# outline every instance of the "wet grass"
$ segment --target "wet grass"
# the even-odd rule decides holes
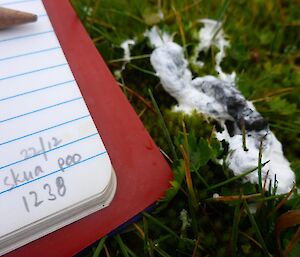
[[[243,182],[243,176],[251,172],[260,172],[263,164],[259,162],[257,169],[249,171],[235,178],[225,165],[220,165],[217,160],[226,156],[226,147],[222,146],[213,136],[217,124],[196,113],[189,116],[169,111],[176,102],[162,88],[149,60],[152,49],[143,33],[154,25],[174,35],[174,41],[185,47],[186,58],[191,59],[194,47],[198,44],[197,36],[201,25],[198,20],[204,18],[217,19],[223,21],[223,28],[231,44],[222,63],[225,72],[237,72],[237,85],[242,92],[268,120],[271,128],[283,145],[285,154],[291,163],[300,184],[300,152],[299,148],[300,118],[299,106],[300,102],[300,10],[298,1],[276,0],[264,1],[252,0],[231,1],[227,0],[201,1],[176,0],[170,1],[149,1],[133,0],[129,1],[105,0],[73,0],[73,5],[96,46],[104,58],[126,96],[172,167],[174,178],[164,198],[158,204],[158,208],[153,213],[144,213],[140,221],[129,226],[117,235],[112,237],[106,237],[77,255],[80,256],[173,256],[252,256],[300,256],[299,229],[298,231],[300,199],[296,190],[284,195],[276,195],[276,181],[267,182],[260,179],[259,186]],[[217,50],[213,49],[198,58],[206,62],[204,68],[190,67],[197,76],[210,74],[216,75],[214,68],[214,56]],[[132,58],[129,64],[125,62],[120,44],[126,39],[134,39],[137,43],[131,49]]]

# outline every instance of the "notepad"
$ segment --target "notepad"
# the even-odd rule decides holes
[[[20,26],[7,30],[0,31],[0,255],[16,248],[109,205],[113,198],[116,187],[116,178],[107,152],[67,61],[42,2],[38,0],[17,1],[13,0],[0,0],[0,6],[38,14],[38,22]]]
[[[40,0],[0,0],[0,6],[36,13],[40,21],[0,32],[0,146],[0,182],[1,186],[0,203],[0,249],[2,253],[17,248],[4,255],[7,257],[54,257],[73,256],[83,249],[119,227],[124,227],[132,218],[151,206],[163,196],[172,178],[172,172],[167,162],[155,144],[117,83],[86,32],[68,0],[43,0],[44,8]],[[23,175],[24,170],[27,181],[22,177],[11,177],[17,172]],[[25,66],[22,57],[29,61]],[[14,68],[10,67],[14,58]],[[60,208],[61,212],[52,213]],[[30,80],[35,75],[36,80]],[[116,173],[117,185],[114,178]],[[3,179],[8,185],[4,186]]]

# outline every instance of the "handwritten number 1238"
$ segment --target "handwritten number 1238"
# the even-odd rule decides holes
[[[53,201],[57,199],[57,196],[63,197],[66,193],[66,186],[63,178],[59,176],[60,177],[57,177],[55,181],[56,187],[51,187],[51,185],[47,183],[43,185],[43,189],[48,192],[48,196],[47,200],[49,201]],[[32,207],[39,207],[44,201],[36,191],[30,191],[28,197],[24,196],[22,197],[24,205],[25,208],[28,213]]]

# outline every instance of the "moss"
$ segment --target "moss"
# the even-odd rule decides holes
[[[194,48],[198,43],[198,32],[202,25],[197,21],[202,18],[220,19],[231,46],[227,51],[227,56],[222,63],[223,70],[229,73],[233,71],[237,72],[237,85],[247,99],[253,100],[257,109],[269,120],[270,126],[283,145],[285,153],[290,161],[300,184],[299,145],[300,122],[299,113],[300,97],[299,90],[300,78],[299,67],[300,39],[298,35],[300,11],[293,2],[288,0],[252,1],[245,0],[235,1],[224,0],[202,1],[177,0],[167,1],[156,1],[134,0],[130,1],[110,0],[72,0],[73,4],[98,49],[113,72],[122,68],[124,62],[117,59],[123,58],[123,51],[120,47],[121,42],[130,38],[138,42],[132,49],[132,56],[140,57],[126,64],[119,82],[124,93],[157,144],[167,155],[171,155],[169,147],[148,94],[148,88],[152,91],[163,117],[179,158],[173,162],[172,166],[175,178],[171,191],[167,192],[165,201],[158,204],[164,207],[154,213],[155,218],[174,232],[167,231],[145,218],[148,223],[148,242],[139,236],[138,232],[133,226],[121,233],[123,242],[138,256],[191,256],[195,248],[195,243],[199,237],[199,243],[196,256],[230,256],[233,220],[235,207],[241,201],[225,202],[217,202],[210,199],[215,192],[225,196],[250,195],[257,192],[255,185],[238,180],[212,190],[206,188],[233,177],[231,172],[216,162],[216,156],[223,158],[226,153],[225,144],[223,150],[213,138],[212,133],[216,125],[213,121],[196,112],[191,115],[171,111],[172,106],[176,105],[176,101],[163,90],[149,60],[149,55],[152,51],[148,41],[143,36],[144,31],[154,25],[174,35],[174,41],[185,46],[185,53],[188,60],[192,57]],[[284,197],[275,198],[271,193],[265,193],[261,198],[248,201],[259,206],[264,201],[263,210],[254,215],[271,256],[277,256],[274,226],[279,215],[291,209],[299,208],[300,201],[297,194],[269,217],[265,218]],[[257,234],[242,207],[238,223],[237,256],[265,256],[257,242]],[[179,146],[184,143],[183,122],[186,127],[189,147],[193,150],[190,154],[191,175],[198,204],[196,209],[191,205],[189,190],[185,181],[185,168],[183,164],[182,153]],[[206,53],[202,53],[197,57],[206,63],[203,69],[190,64],[194,77],[210,74],[215,75],[215,63],[214,56],[217,50],[213,48]],[[192,223],[186,232],[185,239],[181,234],[181,222],[178,215],[183,208],[187,210]],[[121,255],[118,243],[112,237],[106,243],[112,257]],[[86,251],[80,256],[90,256],[93,251],[91,246],[90,251]],[[146,232],[143,220],[137,224]],[[158,10],[163,13],[164,19],[159,19]],[[291,240],[288,232],[284,242]],[[86,12],[87,7],[92,9],[91,13]],[[297,244],[295,251],[300,250]],[[293,256],[299,256],[294,251]]]

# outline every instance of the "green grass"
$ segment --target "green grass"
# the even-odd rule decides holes
[[[285,154],[290,161],[300,184],[299,136],[300,130],[300,85],[300,10],[295,1],[281,0],[266,1],[254,0],[249,1],[209,0],[196,1],[178,0],[169,1],[157,0],[150,1],[134,0],[129,1],[111,0],[72,0],[74,7],[95,44],[118,81],[121,88],[157,144],[165,155],[171,166],[174,174],[174,179],[164,198],[158,203],[158,207],[153,213],[144,213],[142,219],[113,237],[106,237],[77,255],[80,256],[150,256],[212,256],[282,256],[285,248],[291,257],[300,256],[300,244],[297,240],[300,234],[295,225],[299,224],[296,218],[288,223],[285,216],[288,211],[300,209],[300,198],[296,192],[291,192],[291,198],[286,195],[275,195],[276,182],[265,185],[268,191],[263,190],[264,181],[260,180],[258,185],[242,182],[243,175],[235,178],[225,165],[221,166],[216,159],[225,158],[227,153],[214,137],[215,123],[196,113],[190,116],[172,112],[170,107],[177,102],[162,89],[149,60],[152,49],[144,35],[145,30],[154,25],[174,35],[174,41],[185,47],[186,58],[190,59],[197,44],[197,34],[202,25],[196,21],[202,17],[223,20],[223,28],[231,43],[231,48],[227,50],[227,56],[221,64],[225,72],[237,72],[237,86],[248,99],[253,100],[257,109],[268,119],[271,128],[283,145]],[[193,72],[199,76],[210,74],[215,75],[214,66],[214,56],[216,48],[201,56],[205,61],[205,66],[201,69],[190,65]],[[134,39],[138,42],[131,50],[133,59],[118,73],[124,64],[123,51],[119,45],[126,39]],[[248,172],[260,172],[263,164],[259,162],[257,169]],[[163,12],[164,20],[159,19],[158,10]],[[217,198],[212,197],[216,193],[223,197]],[[253,207],[257,208],[256,214],[251,212]],[[154,118],[160,122],[153,123]]]

